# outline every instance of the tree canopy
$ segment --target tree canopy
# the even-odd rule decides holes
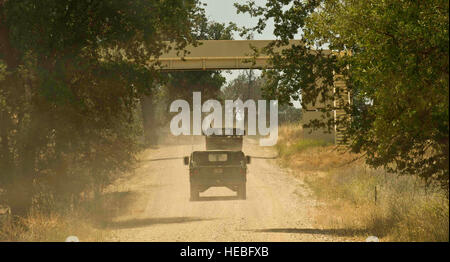
[[[28,212],[35,189],[46,186],[48,192],[59,194],[59,198],[80,193],[84,190],[97,189],[106,183],[116,174],[127,169],[134,159],[134,154],[139,148],[138,138],[141,132],[136,106],[141,95],[152,91],[160,75],[148,61],[152,57],[159,56],[173,42],[180,51],[188,44],[196,43],[192,31],[198,23],[202,13],[197,0],[173,0],[159,1],[137,0],[127,1],[77,0],[0,1],[0,146],[1,184],[8,187],[9,201],[14,213],[21,214]]]
[[[215,70],[211,71],[191,71],[173,72],[169,73],[169,82],[167,86],[167,95],[171,100],[180,99],[184,99],[187,101],[192,101],[192,92],[201,92],[204,100],[217,98],[220,93],[220,88],[222,87],[226,80],[221,74],[220,70]],[[193,29],[193,34],[196,40],[229,40],[233,39],[233,32],[238,28],[232,22],[228,25],[225,24],[207,20],[206,16],[204,16],[199,20],[198,27]]]
[[[444,0],[424,1],[374,0],[362,1],[351,0],[311,1],[289,0],[285,1],[268,0],[265,6],[257,6],[252,0],[242,5],[236,4],[239,12],[246,12],[259,19],[258,25],[250,29],[260,31],[265,27],[267,20],[273,19],[275,23],[274,33],[278,40],[268,47],[269,54],[276,45],[284,45],[296,35],[301,34],[304,45],[295,45],[279,54],[275,54],[272,61],[275,69],[264,71],[269,80],[265,88],[266,96],[279,99],[280,103],[289,103],[290,97],[301,96],[302,105],[316,102],[319,97],[331,100],[341,95],[342,89],[335,86],[336,93],[327,94],[335,76],[341,75],[351,95],[352,102],[344,108],[353,117],[340,123],[346,127],[345,134],[351,150],[365,154],[367,163],[375,167],[382,166],[393,172],[419,175],[428,181],[439,180],[448,189],[449,135],[448,109],[449,89],[449,2]],[[331,49],[333,53],[324,53],[323,49]],[[322,111],[337,109],[329,106]],[[334,125],[336,120],[325,124]],[[319,126],[323,123],[311,123]]]

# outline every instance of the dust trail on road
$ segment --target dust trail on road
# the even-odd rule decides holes
[[[149,149],[140,156],[140,164],[133,175],[120,180],[111,188],[116,191],[130,192],[136,195],[135,199],[121,216],[115,218],[107,224],[107,229],[113,231],[115,236],[111,241],[347,241],[348,237],[339,235],[339,231],[316,229],[312,227],[313,212],[316,204],[305,184],[278,166],[275,157],[276,153],[272,148],[260,147],[252,139],[245,139],[243,152],[254,157],[249,167],[247,186],[247,200],[236,199],[236,193],[225,188],[212,188],[201,194],[200,201],[193,202],[189,201],[189,186],[188,167],[183,165],[182,157],[189,155],[192,150],[204,150],[204,143],[161,146],[159,149]]]

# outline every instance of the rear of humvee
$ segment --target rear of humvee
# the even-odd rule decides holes
[[[205,191],[211,187],[226,187],[236,192],[238,197],[241,199],[246,199],[246,183],[247,165],[250,161],[250,158],[245,156],[242,151],[194,151],[187,161],[185,158],[185,164],[189,164],[190,188],[191,200],[199,200],[199,193]]]

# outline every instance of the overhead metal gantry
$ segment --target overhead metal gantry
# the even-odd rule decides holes
[[[158,58],[161,70],[165,71],[186,70],[220,70],[243,69],[259,69],[271,67],[268,62],[270,57],[264,54],[254,57],[254,48],[260,51],[273,40],[205,40],[199,41],[200,45],[196,47],[192,46],[187,46],[188,55],[177,54],[176,49],[164,54]],[[295,44],[301,44],[301,40],[291,40],[289,46]],[[281,50],[282,48],[277,49]]]
[[[274,40],[202,40],[197,47],[189,46],[186,49],[188,54],[178,53],[174,49],[160,56],[157,60],[161,71],[214,70],[254,69],[271,68],[271,64],[269,63],[270,57],[264,53],[260,53],[259,56],[254,56],[254,48],[260,52]],[[314,118],[320,118],[322,113],[312,110],[303,110],[303,116],[304,122]],[[335,143],[339,143],[342,139],[342,133],[336,126],[333,138]],[[345,82],[336,78],[334,83],[334,87],[330,87],[330,91],[339,86],[341,89],[345,88]],[[300,45],[303,43],[299,40],[291,40],[289,45],[273,50],[280,51],[293,45]],[[337,119],[347,116],[343,110],[334,110],[334,118]],[[321,103],[318,102],[312,109],[321,107]],[[336,105],[337,101],[329,101],[328,103]],[[349,95],[348,100],[344,97],[345,103],[350,102]],[[317,134],[313,137],[326,138]],[[304,131],[306,136],[309,131]]]

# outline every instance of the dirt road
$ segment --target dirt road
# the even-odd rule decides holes
[[[247,200],[240,200],[235,197],[236,193],[225,188],[212,188],[200,195],[201,199],[197,202],[189,202],[189,189],[188,168],[183,165],[182,157],[188,155],[193,150],[203,150],[204,144],[161,146],[157,149],[150,149],[142,154],[140,165],[132,175],[118,181],[111,189],[118,194],[122,193],[133,196],[129,207],[120,215],[107,224],[107,228],[115,233],[111,241],[345,241],[350,239],[340,237],[333,231],[313,228],[313,214],[316,203],[305,185],[277,165],[274,149],[258,147],[253,140],[247,139],[244,144],[244,153],[253,157],[249,169],[247,187]]]

